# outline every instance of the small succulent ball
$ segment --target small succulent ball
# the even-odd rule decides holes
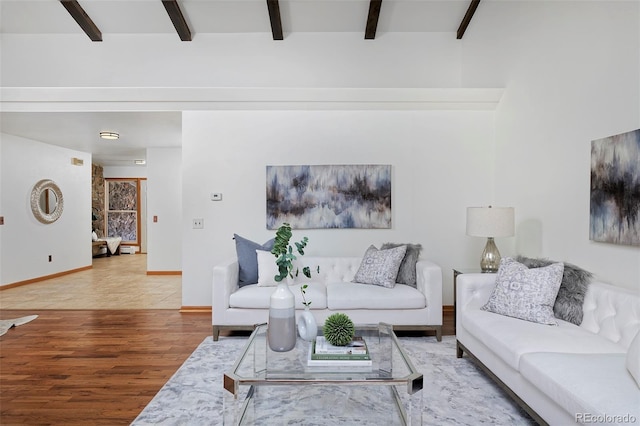
[[[327,341],[334,346],[344,346],[351,342],[355,333],[355,328],[353,322],[346,314],[340,313],[334,313],[327,318],[323,327],[323,333]]]

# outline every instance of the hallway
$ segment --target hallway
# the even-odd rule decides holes
[[[86,309],[90,310],[105,309],[181,309],[181,285],[182,277],[178,275],[146,275],[146,254],[124,255],[94,258],[92,269],[0,291],[0,310],[17,309]]]

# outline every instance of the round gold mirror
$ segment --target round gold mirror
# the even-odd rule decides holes
[[[47,179],[43,179],[36,183],[31,192],[31,208],[36,219],[43,223],[47,224],[55,222],[61,215],[63,210],[63,197],[60,189],[54,181]]]

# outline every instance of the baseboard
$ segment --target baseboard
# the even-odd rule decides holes
[[[210,306],[182,306],[179,311],[179,312],[184,313],[211,313],[212,311],[212,307]]]
[[[443,314],[446,313],[455,313],[455,309],[453,305],[443,305]]]
[[[91,269],[93,268],[93,265],[87,266],[71,270],[61,272],[36,278],[31,279],[0,286],[0,290],[4,290],[21,286],[39,282],[59,277]]]
[[[147,270],[146,275],[174,275],[172,276],[178,275],[182,275],[182,271],[148,271]]]

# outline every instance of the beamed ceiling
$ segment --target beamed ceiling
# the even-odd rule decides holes
[[[84,32],[92,41],[101,42],[107,34],[175,33],[184,41],[191,41],[200,33],[223,33],[270,32],[274,40],[286,39],[287,34],[298,32],[361,32],[367,40],[388,32],[453,32],[459,40],[464,35],[480,0],[181,0],[58,0],[0,0],[0,33],[32,33],[47,34]]]
[[[287,37],[296,33],[361,33],[363,38],[373,43],[386,34],[395,32],[412,33],[438,32],[447,33],[459,39],[473,32],[471,21],[481,0],[181,0],[0,0],[0,34],[86,34],[88,43],[108,43],[111,35],[173,34],[187,44],[200,34],[233,33],[258,33],[270,38],[275,43],[286,43]],[[145,158],[147,147],[180,146],[181,128],[181,114],[177,112],[0,112],[0,127],[2,132],[91,153],[95,161],[108,166],[133,165],[133,159]],[[98,130],[117,129],[123,136],[118,143],[106,144],[97,137]]]

